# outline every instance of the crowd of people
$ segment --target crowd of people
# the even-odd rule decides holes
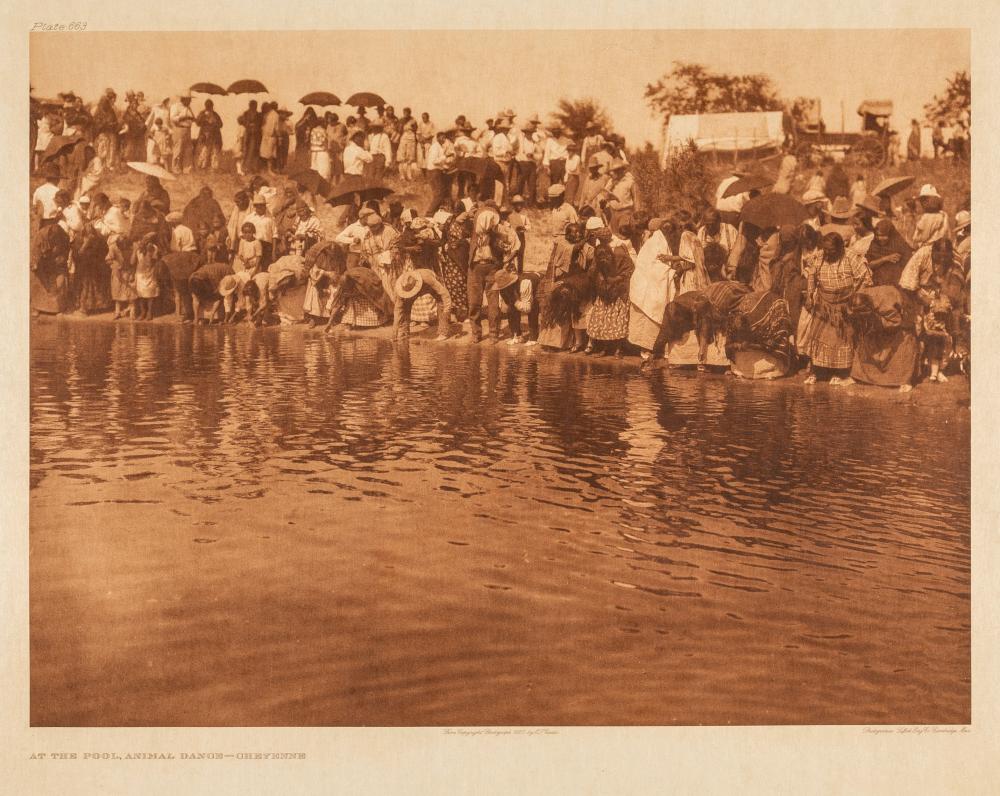
[[[969,367],[971,219],[967,206],[950,219],[933,184],[920,185],[916,197],[895,208],[890,195],[870,196],[860,174],[852,185],[838,165],[812,174],[799,201],[788,199],[807,216],[763,224],[745,211],[790,191],[795,163],[782,163],[776,183],[729,195],[729,187],[751,175],[733,172],[697,207],[651,217],[642,207],[621,139],[592,127],[577,141],[560,128],[504,111],[477,129],[461,116],[445,130],[386,105],[368,120],[364,107],[342,124],[336,114],[307,113],[291,129],[277,104],[252,102],[240,119],[240,169],[248,181],[227,214],[207,186],[181,210],[158,179],[150,175],[140,197],[111,199],[76,161],[46,160],[38,165],[45,181],[33,194],[32,309],[37,313],[114,311],[114,318],[140,320],[172,312],[179,322],[260,324],[300,320],[310,326],[370,328],[391,324],[395,341],[406,340],[412,324],[435,324],[438,340],[468,333],[473,342],[488,341],[600,356],[638,352],[643,371],[663,356],[672,365],[719,366],[746,378],[773,378],[804,370],[806,380],[846,384],[860,381],[908,390],[920,379],[943,383],[948,369]],[[405,181],[425,174],[433,197],[423,210],[356,192],[335,229],[326,229],[315,212],[323,198],[302,182],[278,180],[290,157],[307,158],[302,164],[333,185],[355,176],[374,186],[390,167]],[[198,138],[160,134],[194,115],[187,97],[172,106],[166,101],[142,121],[144,157],[180,170],[217,167],[221,120],[202,123],[210,104],[198,115]],[[141,154],[126,121],[116,140],[102,120],[115,99],[110,89],[94,114],[89,144],[106,165]],[[544,271],[524,267],[528,236],[544,236],[549,257]],[[141,95],[129,96],[133,121],[142,118]],[[274,133],[282,129],[296,138],[293,153]],[[75,102],[65,120],[77,125]]]

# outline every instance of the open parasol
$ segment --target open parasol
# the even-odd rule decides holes
[[[43,163],[57,158],[68,149],[73,147],[79,141],[84,137],[78,133],[71,136],[65,136],[59,135],[53,136],[43,153],[42,160]]]
[[[334,187],[327,201],[334,206],[352,203],[354,195],[358,194],[361,201],[380,200],[394,193],[393,189],[384,185],[366,179],[362,176],[354,175],[346,175],[343,180]]]
[[[340,99],[334,94],[330,92],[320,91],[309,93],[300,98],[299,102],[304,105],[329,106],[338,106],[342,104]]]
[[[291,175],[290,179],[306,188],[312,195],[327,196],[331,189],[330,183],[324,178],[315,169],[308,169]]]
[[[209,82],[200,82],[191,85],[189,90],[194,93],[208,94],[213,95],[227,95],[226,89],[216,84]]]
[[[891,177],[881,181],[872,193],[875,196],[891,196],[903,190],[911,185],[915,182],[915,177],[911,176],[901,176],[899,177]]]
[[[127,162],[127,166],[140,173],[166,180],[174,180],[177,178],[173,174],[159,165],[143,162]]]
[[[761,229],[774,228],[784,225],[798,225],[807,219],[808,213],[804,205],[787,194],[775,193],[769,193],[750,199],[743,207],[741,213],[741,220]]]
[[[256,80],[246,79],[244,80],[239,80],[233,83],[228,87],[227,92],[231,94],[243,94],[268,93],[268,89],[260,82]]]
[[[367,92],[358,92],[349,97],[345,104],[352,106],[357,106],[374,107],[387,104],[384,99],[375,93]]]
[[[773,180],[762,175],[748,175],[740,178],[728,185],[721,198],[726,198],[739,195],[754,190],[758,190],[769,187],[773,184]]]

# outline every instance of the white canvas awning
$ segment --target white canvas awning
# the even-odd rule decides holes
[[[692,140],[700,151],[724,151],[728,152],[750,150],[765,147],[779,147],[784,143],[783,116],[781,111],[767,112],[725,113],[681,115],[672,115],[667,126],[664,159],[684,147]]]

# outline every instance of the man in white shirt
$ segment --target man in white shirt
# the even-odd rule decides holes
[[[364,173],[365,163],[373,163],[373,155],[364,148],[365,132],[358,130],[352,134],[350,141],[345,148],[343,156],[344,164],[344,174],[359,176]]]
[[[549,174],[550,184],[557,184],[562,183],[565,175],[565,168],[568,151],[567,146],[568,140],[563,134],[561,125],[557,125],[552,128],[552,135],[546,140],[543,155],[542,164]]]
[[[45,182],[36,189],[32,196],[32,208],[37,217],[39,226],[43,226],[56,222],[59,216],[59,211],[55,199],[59,190],[58,185],[61,173],[57,165],[50,164],[46,167],[45,176]]]
[[[450,200],[452,175],[456,159],[454,146],[448,136],[454,133],[454,130],[438,131],[434,142],[429,147],[426,158],[426,167],[428,178],[432,192],[431,204],[425,215],[430,217],[446,200]]]
[[[384,131],[383,122],[377,120],[370,123],[370,133],[367,140],[367,149],[372,157],[372,166],[371,175],[374,180],[381,181],[387,168],[392,165],[392,146],[389,136]]]
[[[516,132],[517,144],[514,165],[514,184],[511,188],[512,193],[525,195],[531,207],[535,205],[535,177],[536,173],[535,150],[535,143],[533,139],[534,124],[529,121],[521,124]]]
[[[498,164],[504,182],[505,190],[509,190],[513,155],[513,148],[509,137],[508,137],[511,127],[510,123],[505,119],[500,119],[496,124],[496,132],[490,142],[490,156]]]
[[[171,228],[170,252],[190,252],[197,251],[197,247],[193,231],[187,226],[182,223],[183,219],[182,213],[174,211],[166,215],[166,220]]]
[[[256,239],[260,241],[262,246],[261,269],[265,269],[272,261],[276,231],[276,226],[273,218],[268,211],[266,198],[258,193],[252,200],[253,211],[245,217],[244,223],[250,223],[254,226]]]
[[[179,102],[170,107],[170,128],[173,145],[173,157],[172,172],[177,173],[189,173],[193,167],[193,146],[191,132],[191,128],[195,120],[195,113],[190,107],[191,97],[187,95],[182,95]]]

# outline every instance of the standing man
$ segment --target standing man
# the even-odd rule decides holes
[[[569,155],[567,145],[569,141],[563,134],[563,127],[558,123],[551,128],[552,135],[546,140],[542,164],[548,173],[550,185],[560,184],[564,182],[566,162]]]
[[[490,156],[499,167],[506,196],[510,188],[512,162],[513,158],[513,149],[509,136],[511,125],[504,117],[496,121],[496,132],[490,142]]]
[[[355,130],[352,134],[343,154],[343,174],[348,175],[360,176],[364,173],[365,165],[373,161],[373,155],[364,148],[366,134],[360,130]]]
[[[452,176],[456,161],[456,156],[454,146],[448,137],[449,131],[440,131],[427,151],[426,162],[426,169],[432,192],[432,199],[426,216],[432,216],[436,210],[450,199]]]
[[[469,315],[473,344],[482,341],[482,328],[481,324],[484,293],[486,293],[488,322],[491,342],[498,342],[500,332],[499,295],[496,291],[486,291],[487,284],[492,282],[494,273],[499,269],[503,256],[496,233],[501,218],[494,202],[488,200],[479,210],[475,217],[472,237],[470,244],[470,263],[468,279],[468,293]]]
[[[516,133],[517,146],[514,161],[514,185],[511,189],[512,193],[526,196],[531,206],[536,205],[535,198],[535,146],[533,138],[534,125],[529,121],[521,124]]]
[[[372,157],[371,175],[373,180],[380,181],[384,178],[386,172],[392,165],[392,147],[390,137],[385,131],[383,122],[375,119],[370,126],[370,132],[367,142],[367,148]]]
[[[195,120],[195,115],[190,106],[191,99],[190,95],[182,94],[178,103],[171,106],[170,113],[171,136],[173,144],[173,163],[172,172],[177,173],[189,173],[193,166],[193,146],[191,132],[191,128]]]
[[[276,226],[273,218],[268,211],[266,197],[261,193],[257,193],[252,199],[253,212],[245,217],[244,224],[248,223],[252,224],[255,230],[255,237],[261,244],[261,250],[260,270],[265,270],[272,261],[276,236]]]
[[[417,132],[418,140],[418,165],[428,171],[427,161],[428,153],[436,138],[436,127],[430,120],[429,113],[425,112],[421,114],[421,120],[418,124]]]

